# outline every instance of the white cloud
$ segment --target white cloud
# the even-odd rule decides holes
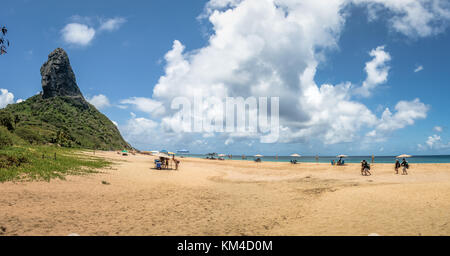
[[[388,107],[383,113],[381,118],[378,123],[375,130],[371,132],[377,131],[375,134],[388,134],[396,130],[401,129],[409,125],[414,125],[415,121],[421,119],[425,119],[430,108],[430,107],[419,101],[419,98],[412,101],[400,101],[395,107],[396,112],[393,114]],[[372,134],[366,134],[369,136]]]
[[[0,89],[0,109],[4,108],[8,105],[14,103],[14,97],[13,93],[10,92],[6,89]]]
[[[443,132],[443,127],[439,126],[436,126],[432,129],[436,132]]]
[[[88,102],[95,106],[98,109],[102,109],[110,106],[111,105],[109,100],[105,95],[101,94],[94,96],[91,98],[87,98]]]
[[[175,40],[171,49],[165,56],[165,71],[154,88],[152,99],[148,99],[150,107],[139,107],[147,104],[140,104],[133,98],[121,103],[134,105],[143,112],[151,113],[160,107],[165,109],[161,124],[163,128],[176,123],[179,113],[170,110],[170,101],[179,96],[193,98],[197,96],[210,97],[208,96],[224,97],[275,96],[280,97],[281,142],[299,142],[317,138],[328,144],[353,141],[360,137],[360,131],[366,128],[373,131],[367,135],[381,136],[413,124],[417,120],[427,117],[428,107],[419,100],[398,102],[393,115],[387,108],[380,119],[354,95],[369,96],[377,86],[386,82],[388,78],[390,55],[382,46],[371,51],[372,60],[366,63],[367,78],[360,87],[355,87],[349,82],[344,81],[338,84],[316,84],[315,77],[317,67],[324,59],[327,52],[337,49],[337,44],[347,16],[346,7],[352,3],[363,4],[371,8],[376,8],[389,11],[391,25],[394,30],[409,36],[425,36],[437,33],[433,22],[440,19],[429,17],[419,23],[420,27],[409,19],[421,11],[442,16],[446,13],[441,4],[431,8],[427,1],[414,3],[408,0],[394,2],[382,1],[335,0],[325,1],[307,0],[301,1],[287,0],[210,0],[206,6],[206,11],[199,17],[206,18],[212,25],[212,32],[205,47],[188,52],[180,41]],[[255,138],[246,134],[230,134],[223,139],[229,144],[240,139]],[[433,33],[425,33],[427,28],[433,30]],[[378,18],[375,11],[373,18]]]
[[[99,29],[101,31],[113,31],[117,30],[127,21],[125,18],[121,17],[116,17],[118,18],[113,18],[102,21],[100,26]]]
[[[385,46],[380,46],[370,52],[370,54],[373,58],[371,61],[366,63],[365,70],[367,74],[367,77],[362,86],[355,91],[365,97],[371,96],[371,91],[375,89],[377,86],[386,82],[388,77],[388,73],[390,68],[387,64],[391,59],[390,54],[384,50]]]
[[[91,17],[84,17],[75,15],[71,17],[72,23],[67,24],[61,31],[63,41],[71,45],[81,46],[85,46],[89,45],[96,36],[98,31],[104,31],[111,32],[119,29],[127,20],[122,17],[118,17],[104,20],[100,20],[97,29],[94,27],[95,23]]]
[[[424,69],[423,66],[419,65],[421,66],[419,66],[413,71],[416,73],[422,71]]]
[[[124,126],[118,126],[125,139],[129,142],[134,145],[140,145],[144,144],[156,143],[155,138],[157,138],[158,131],[157,130],[159,126],[157,122],[146,118],[138,117],[133,113],[131,113],[131,117]],[[160,142],[163,140],[161,138]]]
[[[131,97],[133,98],[125,99],[120,101],[121,104],[129,105],[133,105],[134,106],[140,111],[153,115],[159,115],[163,114],[165,110],[164,107],[161,102],[148,98],[140,97]],[[122,106],[118,106],[124,109],[126,107]]]
[[[25,101],[23,99],[19,99],[15,102],[17,103],[21,103]]]
[[[424,145],[419,144],[419,149],[423,149],[422,150],[429,148],[427,149],[436,150],[446,149],[450,148],[450,142],[448,143],[443,143],[441,138],[440,136],[435,134],[436,135],[429,136],[426,142],[425,143],[427,147],[423,146]]]
[[[111,120],[114,125],[118,127],[119,126],[117,122],[112,120]]]
[[[387,15],[378,15],[378,13],[386,9],[389,10],[388,19],[390,27],[395,31],[399,32],[409,37],[425,37],[435,35],[443,32],[449,26],[450,16],[449,4],[447,0],[403,0],[399,1],[391,0],[353,0],[351,1],[357,4],[365,4],[369,10],[371,20],[377,19],[379,17],[384,17]]]
[[[61,31],[64,42],[73,45],[85,46],[89,44],[94,38],[96,33],[95,29],[83,24],[77,23],[70,23],[65,26]]]
[[[437,135],[435,135],[428,137],[428,141],[427,139],[426,143],[430,148],[434,148],[433,147],[436,143],[441,141],[441,137]]]

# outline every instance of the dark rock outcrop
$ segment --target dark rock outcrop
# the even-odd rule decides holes
[[[84,102],[84,98],[76,82],[76,78],[72,69],[70,63],[67,53],[61,48],[58,48],[48,55],[48,61],[44,63],[40,70],[42,78],[43,97],[44,99],[59,96],[65,96],[81,98]]]

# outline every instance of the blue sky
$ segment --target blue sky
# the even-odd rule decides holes
[[[202,1],[104,1],[3,1],[0,13],[0,24],[8,26],[11,45],[7,54],[0,57],[1,87],[0,106],[30,97],[41,90],[39,69],[51,51],[62,46],[68,53],[80,88],[85,96],[118,125],[125,138],[138,148],[149,150],[166,148],[172,150],[184,148],[196,153],[212,151],[237,154],[289,154],[296,152],[307,155],[324,154],[368,154],[387,155],[400,153],[419,154],[450,154],[449,92],[450,38],[448,27],[450,20],[450,9],[446,1],[406,1],[402,4],[384,0],[288,1],[284,0],[244,1],[220,0]],[[175,136],[166,125],[173,122],[177,112],[169,109],[171,100],[178,96],[191,96],[193,91],[206,96],[280,96],[281,106],[281,140],[274,144],[261,143],[257,135],[186,133]],[[313,78],[300,81],[308,70],[316,72]],[[371,62],[374,68],[370,72],[364,68]],[[387,108],[391,114],[383,116]]]

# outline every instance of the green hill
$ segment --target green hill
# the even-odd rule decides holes
[[[110,150],[117,150],[131,147],[122,137],[117,127],[104,115],[85,100],[78,86],[66,52],[62,49],[58,48],[50,54],[48,60],[41,69],[43,92],[28,99],[21,103],[8,105],[5,109],[0,110],[0,146],[21,144],[55,144],[63,147]]]
[[[0,122],[4,126],[16,137],[21,138],[24,142],[34,144],[46,144],[50,143],[68,147],[110,150],[116,150],[131,147],[125,142],[116,126],[104,115],[98,111],[95,107],[80,98],[76,98],[60,96],[45,99],[40,95],[36,95],[21,103],[10,105],[4,109],[0,110]]]

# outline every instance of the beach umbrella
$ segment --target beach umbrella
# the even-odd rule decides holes
[[[128,151],[127,150],[123,150],[122,153],[128,153]]]
[[[164,153],[160,153],[162,152],[156,154],[153,156],[165,158],[170,158],[170,156]]]
[[[399,156],[396,157],[399,158],[411,158],[412,156],[411,155],[403,154]]]
[[[346,158],[349,156],[345,155],[338,155],[337,158]]]
[[[227,155],[224,154],[220,154],[217,156],[221,157],[225,157]]]
[[[263,155],[258,154],[253,157],[258,157],[259,158],[263,157]]]
[[[292,154],[291,157],[301,157],[301,155],[297,154]]]

